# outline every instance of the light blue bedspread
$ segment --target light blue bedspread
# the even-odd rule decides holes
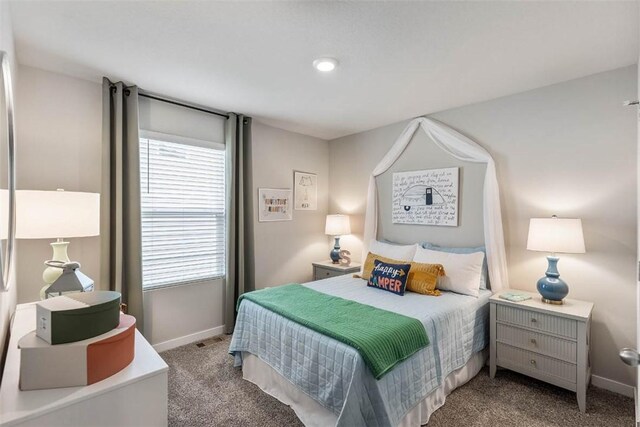
[[[430,339],[431,344],[400,364],[377,382],[355,349],[307,328],[246,300],[241,303],[229,351],[235,358],[235,366],[241,366],[243,350],[256,355],[304,392],[338,417],[337,426],[372,426],[389,427],[397,425],[404,415],[439,385],[448,374],[466,364],[472,354],[483,349],[488,341],[488,300],[492,292],[481,289],[479,298],[444,292],[439,298],[407,292],[403,297],[366,286],[365,280],[341,276],[305,284],[308,288],[416,318],[422,322]]]

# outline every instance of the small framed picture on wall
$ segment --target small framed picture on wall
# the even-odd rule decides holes
[[[294,202],[295,210],[317,210],[317,174],[298,171],[294,171],[294,188],[295,192],[294,197]]]
[[[258,200],[259,222],[282,221],[287,221],[292,220],[292,189],[281,189],[259,188],[258,191]]]

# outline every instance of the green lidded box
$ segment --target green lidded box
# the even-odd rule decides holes
[[[119,325],[120,317],[120,304],[121,294],[113,291],[95,291],[74,293],[47,299],[36,304],[36,318],[37,322],[36,335],[50,344],[58,344],[74,342],[94,337],[110,331]]]

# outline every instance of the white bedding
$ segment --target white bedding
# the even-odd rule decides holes
[[[481,290],[479,298],[445,292],[438,298],[409,292],[402,296],[367,287],[365,281],[347,275],[304,284],[309,288],[415,318],[423,323],[431,344],[402,363],[377,382],[372,375],[355,349],[300,325],[246,300],[241,304],[229,352],[235,355],[237,365],[242,364],[242,352],[252,353],[268,364],[301,391],[337,416],[337,426],[396,426],[403,416],[441,384],[447,375],[466,364],[471,355],[483,349],[488,341],[488,299],[492,292]]]

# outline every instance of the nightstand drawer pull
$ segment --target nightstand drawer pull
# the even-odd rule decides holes
[[[530,364],[535,366],[536,364],[536,360],[532,359],[530,360]]]
[[[572,319],[568,319],[557,315],[538,312],[520,307],[515,307],[499,304],[496,308],[496,319],[498,323],[504,323],[528,328],[533,330],[573,339],[577,339],[577,322]]]
[[[530,341],[533,346],[536,346],[537,344],[537,342],[535,338],[532,338]]]

